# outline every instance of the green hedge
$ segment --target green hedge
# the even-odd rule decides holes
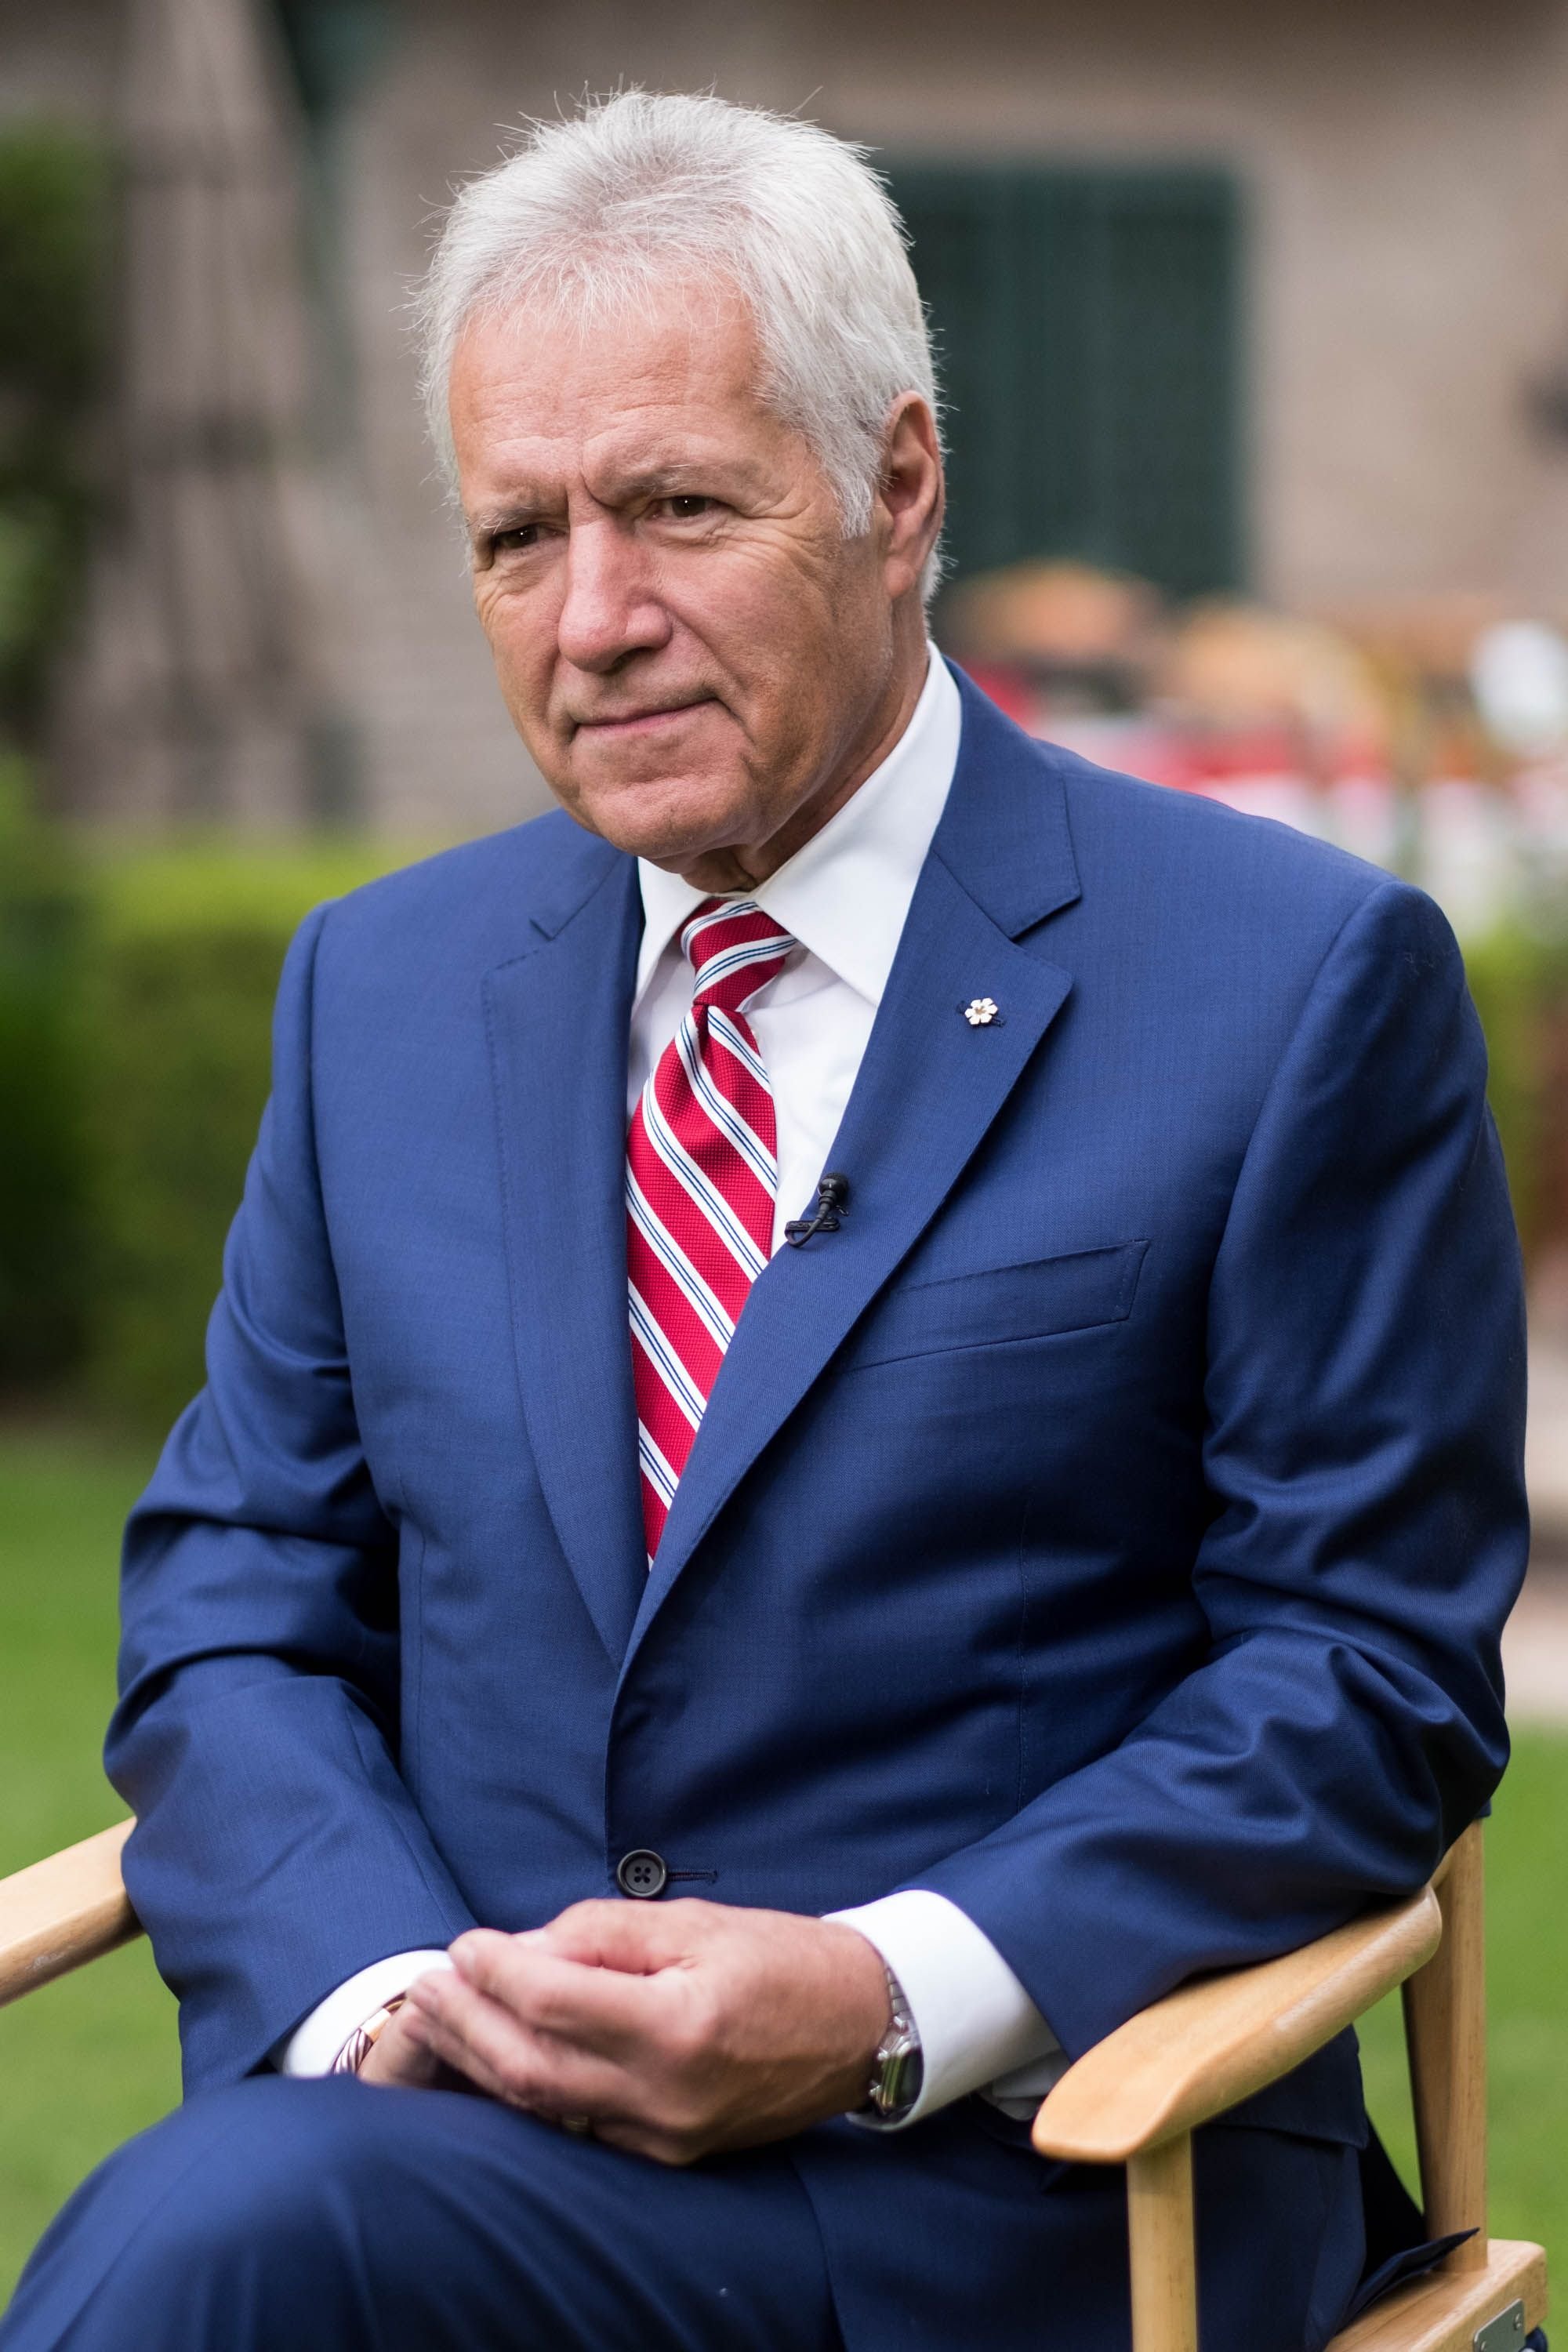
[[[86,1296],[83,1254],[87,1215],[82,1049],[74,1003],[85,916],[83,877],[68,846],[29,815],[22,762],[0,760],[0,1388],[14,1390],[59,1376],[79,1360],[84,1344]]]
[[[90,1395],[114,1420],[153,1432],[164,1427],[201,1383],[204,1329],[219,1278],[221,1255],[268,1088],[271,1005],[286,946],[309,908],[399,861],[385,846],[361,842],[311,849],[213,847],[134,856],[104,865],[97,877],[83,989],[88,1055],[88,1154],[95,1289],[86,1371]]]
[[[1516,1215],[1527,1256],[1548,1243],[1568,1239],[1568,1202],[1560,1130],[1563,1114],[1560,1041],[1568,1012],[1568,944],[1512,924],[1466,946],[1467,974],[1486,1035],[1489,1064],[1489,1094],[1502,1145]]]

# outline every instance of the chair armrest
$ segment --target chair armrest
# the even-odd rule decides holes
[[[1426,1963],[1436,1948],[1442,1931],[1438,1903],[1430,1886],[1415,1898],[1366,1914],[1311,1945],[1259,1965],[1193,1981],[1142,2012],[1084,2054],[1058,2083],[1037,2111],[1033,2145],[1044,2156],[1083,2162],[1121,2162],[1195,2127],[1290,2071]]]
[[[133,1824],[128,1820],[0,1881],[0,2003],[5,2003],[116,1948],[142,1932],[124,1890],[120,1853]]]

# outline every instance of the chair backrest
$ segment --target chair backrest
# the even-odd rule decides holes
[[[1484,2269],[1488,2261],[1486,2026],[1482,1826],[1478,1821],[1456,1843],[1435,1881],[1443,1923],[1442,1941],[1430,1959],[1405,1982],[1402,1994],[1426,2227],[1433,2239],[1468,2229],[1477,2233],[1447,2259],[1450,2270]]]

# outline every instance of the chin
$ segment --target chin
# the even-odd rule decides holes
[[[666,776],[599,781],[561,795],[578,821],[619,849],[677,872],[710,851],[748,838],[755,815],[751,794],[742,780]]]

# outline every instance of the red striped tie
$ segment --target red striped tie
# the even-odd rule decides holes
[[[681,932],[681,946],[697,976],[691,1006],[646,1085],[630,1123],[627,1153],[629,1305],[645,1530],[651,1561],[722,1359],[752,1283],[771,1255],[777,1183],[775,1115],[768,1076],[743,1008],[778,972],[795,941],[751,901],[709,898],[697,908]]]

